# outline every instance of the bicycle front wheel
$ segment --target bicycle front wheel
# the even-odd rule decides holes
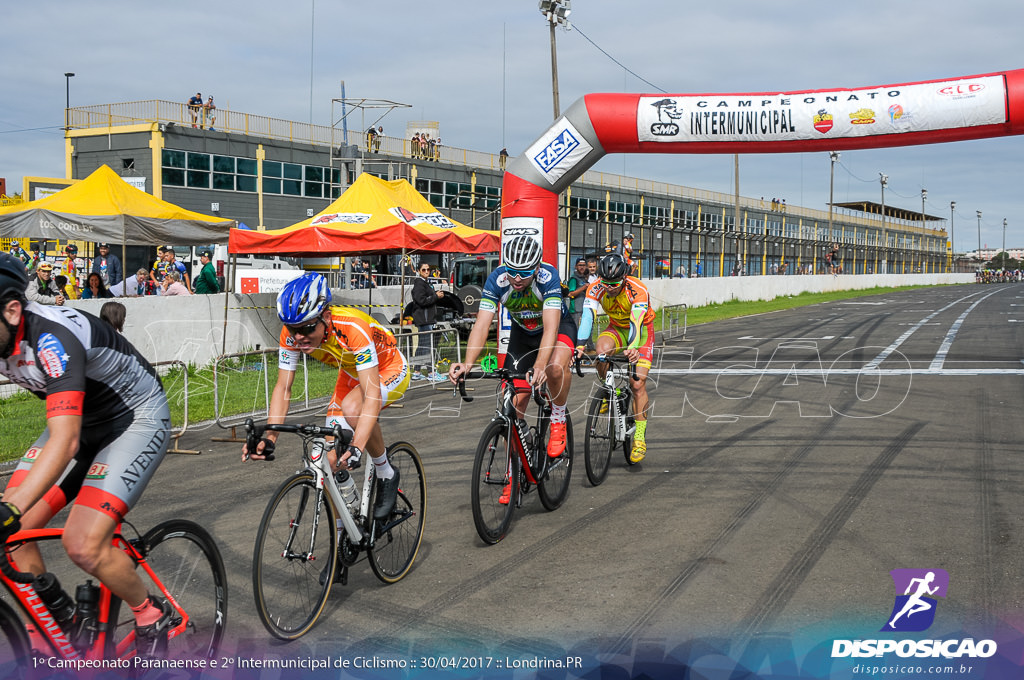
[[[208,532],[196,523],[181,518],[160,523],[143,536],[147,569],[143,566],[140,572],[152,596],[173,598],[179,609],[175,612],[168,648],[168,658],[181,659],[216,658],[226,626],[227,606],[227,578],[222,558],[216,543]]]
[[[600,485],[606,478],[609,470],[611,455],[616,445],[615,436],[615,427],[611,402],[607,401],[606,413],[601,413],[602,402],[608,393],[602,389],[597,392],[592,398],[588,411],[587,423],[585,435],[585,467],[588,480],[594,486]]]
[[[0,677],[18,680],[28,677],[29,670],[32,666],[31,644],[25,627],[18,615],[6,601],[0,600]]]
[[[316,488],[315,479],[311,472],[305,471],[292,476],[279,487],[267,507],[259,526],[253,554],[252,577],[255,602],[259,618],[270,633],[280,639],[291,640],[300,637],[311,629],[325,606],[332,585],[337,559],[337,513],[327,493]]]
[[[393,583],[404,577],[411,568],[417,554],[423,536],[426,498],[422,464],[418,453],[412,445],[405,442],[399,442],[388,448],[388,460],[400,475],[400,486],[394,510],[388,519],[378,522],[374,532],[375,538],[373,546],[368,551],[371,569],[380,580],[386,583]],[[375,504],[371,498],[370,508]]]
[[[508,531],[519,492],[520,460],[508,438],[508,426],[503,420],[494,420],[486,428],[476,450],[473,471],[471,494],[473,517],[478,534],[485,543],[494,544],[500,541]],[[500,501],[505,494],[505,503]]]
[[[548,460],[546,469],[542,477],[538,481],[538,492],[542,504],[547,510],[552,511],[560,507],[569,494],[574,454],[574,441],[572,421],[570,415],[566,413],[566,449],[560,457]],[[546,444],[537,451],[539,456],[547,456]]]

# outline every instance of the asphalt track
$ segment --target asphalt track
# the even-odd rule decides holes
[[[1024,606],[1021,499],[1024,476],[1021,409],[1024,404],[1024,285],[951,285],[879,295],[697,326],[661,350],[650,388],[653,404],[647,460],[629,469],[618,455],[603,486],[589,487],[582,465],[585,400],[594,377],[575,379],[572,400],[577,459],[569,498],[561,509],[548,513],[531,493],[504,541],[486,547],[475,534],[469,505],[472,456],[478,437],[493,413],[492,398],[461,405],[448,388],[411,390],[402,409],[392,409],[384,425],[387,439],[413,441],[424,459],[428,496],[425,538],[413,571],[401,582],[384,587],[363,563],[351,569],[348,587],[336,586],[318,627],[298,642],[284,644],[270,638],[256,618],[250,576],[252,546],[259,519],[274,488],[298,467],[298,454],[282,447],[275,463],[240,463],[239,444],[210,442],[218,428],[193,429],[180,442],[202,456],[168,455],[131,519],[142,528],[174,515],[196,519],[217,537],[230,573],[229,652],[242,656],[371,655],[410,659],[447,654],[517,660],[603,654],[605,659],[659,658],[665,649],[700,644],[735,659],[755,641],[774,640],[807,648],[842,638],[877,637],[894,604],[893,568],[936,568],[948,571],[951,583],[928,636],[1021,637]],[[491,393],[490,381],[474,392],[479,398]]]

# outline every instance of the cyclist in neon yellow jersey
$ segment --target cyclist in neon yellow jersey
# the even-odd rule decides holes
[[[630,380],[636,426],[630,458],[631,464],[639,463],[645,456],[647,447],[645,437],[649,399],[646,387],[646,380],[652,363],[654,336],[653,322],[656,312],[651,308],[649,291],[638,279],[627,275],[631,266],[622,254],[613,252],[602,257],[598,264],[598,280],[589,285],[578,332],[576,352],[582,354],[584,342],[590,337],[598,310],[602,308],[608,316],[608,325],[598,336],[595,346],[598,354],[612,354],[623,353],[636,367],[637,378]],[[608,369],[608,364],[598,363],[596,368],[602,381]]]

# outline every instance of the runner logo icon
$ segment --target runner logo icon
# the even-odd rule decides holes
[[[880,631],[918,632],[928,629],[934,621],[938,597],[945,598],[949,582],[949,575],[944,569],[895,569],[889,572],[894,582],[896,593],[893,609],[886,624]]]

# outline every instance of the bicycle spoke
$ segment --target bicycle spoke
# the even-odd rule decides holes
[[[308,631],[314,624],[325,604],[333,581],[337,558],[335,512],[326,495],[317,491],[312,474],[304,472],[292,477],[281,486],[267,507],[260,525],[253,557],[253,582],[257,611],[266,628],[275,636],[284,639],[294,639]]]
[[[376,523],[377,534],[369,552],[371,568],[380,580],[390,584],[404,577],[412,567],[422,539],[426,499],[422,468],[418,454],[411,445],[400,443],[389,447],[388,456],[392,466],[399,472],[401,482],[395,509],[387,520]]]

